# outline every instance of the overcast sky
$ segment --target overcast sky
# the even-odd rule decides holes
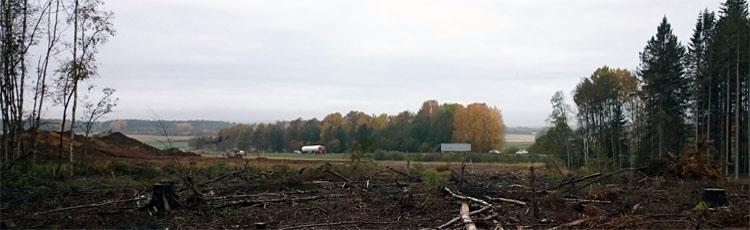
[[[666,15],[684,45],[690,35],[699,11],[705,8],[718,9],[719,1],[694,0],[570,1],[494,1],[385,1],[321,0],[299,1],[266,1],[108,0],[105,5],[115,13],[116,37],[102,47],[99,57],[100,76],[92,81],[96,85],[116,88],[120,101],[117,111],[108,118],[154,118],[153,111],[164,119],[204,119],[249,122],[321,117],[328,113],[357,110],[369,113],[395,113],[405,110],[417,111],[423,100],[436,99],[441,102],[483,102],[501,108],[507,126],[542,126],[550,110],[549,99],[557,89],[569,94],[576,83],[602,65],[635,69],[638,63],[638,53],[653,34],[662,16]]]

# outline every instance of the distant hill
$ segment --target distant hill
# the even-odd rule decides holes
[[[203,120],[167,120],[163,121],[151,120],[125,119],[114,120],[98,122],[93,126],[93,133],[110,132],[120,132],[133,135],[162,135],[165,128],[169,135],[187,136],[214,135],[220,130],[235,124],[231,122]],[[59,131],[62,120],[46,120],[42,122],[42,129],[46,130]],[[77,123],[76,132],[83,132],[84,128]]]
[[[507,135],[508,134],[516,134],[531,135],[535,135],[542,131],[544,129],[541,127],[506,127],[505,131]]]

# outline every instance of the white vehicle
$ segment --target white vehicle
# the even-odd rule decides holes
[[[501,152],[500,151],[496,149],[493,149],[491,150],[487,153],[494,154],[500,154]]]
[[[520,150],[515,153],[517,155],[527,155],[528,153],[528,151],[524,149],[522,150]]]
[[[321,145],[311,145],[307,146],[303,146],[301,149],[301,153],[305,153],[326,154],[326,150],[325,146]]]

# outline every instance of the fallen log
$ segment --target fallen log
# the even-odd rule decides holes
[[[460,220],[462,219],[459,217],[455,217],[457,218],[452,219],[449,221],[440,226],[437,227],[437,229],[442,229],[447,227]],[[482,208],[481,209],[470,212],[469,215],[475,215],[483,212],[492,208],[490,206],[486,206]]]
[[[417,182],[422,182],[422,178],[410,175],[407,173],[399,171],[388,166],[384,167],[392,171],[404,176],[413,180]]]
[[[470,200],[483,205],[484,206],[491,206],[493,205],[483,200],[472,197],[457,194],[452,191],[447,187],[444,187],[445,192],[446,191],[452,196],[459,199],[464,200]]]
[[[590,218],[585,218],[576,220],[568,223],[562,224],[550,229],[551,230],[564,229],[573,227],[578,226],[598,217],[588,217]]]
[[[324,171],[329,173],[347,182],[351,183],[352,181],[352,180],[332,170],[328,169],[324,169]]]
[[[468,205],[466,203],[462,203],[459,214],[460,214],[460,218],[461,218],[464,225],[467,230],[475,230],[477,229],[475,225],[471,219]]]
[[[233,201],[218,205],[215,205],[214,208],[222,208],[234,206],[247,205],[251,205],[265,203],[293,202],[304,201],[314,200],[318,199],[334,197],[341,197],[346,195],[344,194],[327,194],[329,195],[324,195],[305,197],[286,198],[266,199],[257,199],[245,200]]]
[[[375,221],[345,221],[343,222],[323,223],[309,224],[279,228],[280,230],[297,229],[303,229],[319,227],[337,226],[340,225],[374,225],[387,225],[392,224],[397,222]]]
[[[594,183],[598,182],[602,180],[621,173],[627,171],[636,171],[641,170],[646,168],[644,167],[640,168],[624,168],[608,174],[604,176],[600,177],[585,184],[581,186],[575,188],[574,191],[579,190],[588,186]]]
[[[494,201],[501,201],[503,202],[517,204],[522,206],[526,206],[528,204],[525,202],[521,201],[507,198],[499,197],[494,197],[485,196],[486,199]]]
[[[559,184],[550,188],[545,189],[544,191],[554,190],[569,184],[573,184],[578,182],[601,176],[601,174],[602,173],[598,172],[597,173],[590,175],[573,179]]]
[[[236,171],[219,176],[212,179],[210,179],[210,180],[200,184],[200,185],[198,186],[203,187],[211,183],[213,183],[227,178],[231,176],[233,176],[238,174],[243,171],[242,170],[238,170]]]
[[[188,177],[183,178],[184,182],[193,193],[195,198],[199,201],[203,200],[203,194],[200,193],[194,182],[192,177],[188,176]]]
[[[40,215],[52,213],[56,212],[73,210],[78,209],[89,208],[93,208],[100,207],[112,204],[123,203],[133,201],[144,200],[148,198],[144,196],[140,196],[134,198],[122,200],[112,201],[108,201],[92,204],[79,205],[75,206],[60,208],[55,209],[41,212],[34,213],[33,215]]]
[[[602,203],[607,204],[612,203],[611,201],[603,200],[596,200],[586,199],[568,198],[562,198],[566,201],[582,202],[585,203]]]

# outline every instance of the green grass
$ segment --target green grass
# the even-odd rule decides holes
[[[172,146],[183,150],[190,151],[194,149],[189,145],[189,141],[185,140],[181,140],[177,141],[172,141]],[[164,150],[169,148],[169,144],[165,141],[147,141],[143,143],[159,149]]]
[[[503,146],[504,148],[511,147],[515,147],[519,149],[527,149],[534,143],[532,142],[505,142],[504,146]]]
[[[455,153],[408,153],[384,151],[377,151],[373,153],[364,154],[366,159],[371,159],[375,161],[402,162],[410,161],[417,162],[459,162],[462,155]],[[551,158],[546,155],[538,155],[534,154],[522,156],[507,154],[469,153],[468,157],[469,161],[476,163],[507,163],[511,164],[520,163],[524,163],[545,162]],[[349,154],[342,154],[338,153],[330,154],[306,154],[282,153],[248,153],[246,158],[250,159],[261,158],[276,160],[298,160],[321,161],[348,161],[351,159]],[[223,157],[221,152],[197,151],[204,156]]]
[[[349,160],[349,154],[305,154],[283,153],[248,153],[247,156],[249,158],[259,158],[257,157],[270,159],[289,160],[317,160],[330,161],[345,160]]]

